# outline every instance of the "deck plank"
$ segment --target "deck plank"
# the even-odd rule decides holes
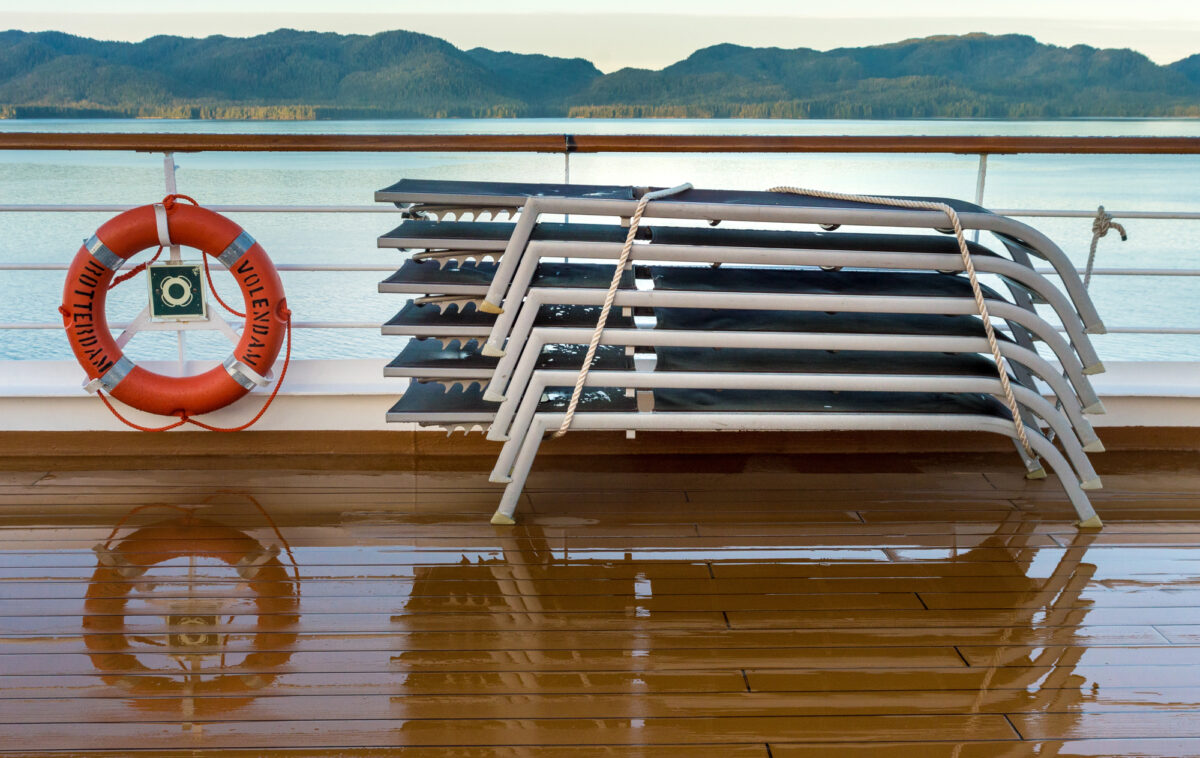
[[[138,635],[164,653],[183,653],[210,650],[232,653],[259,650],[289,651],[370,650],[585,650],[594,649],[709,650],[729,648],[866,648],[892,646],[915,647],[1042,645],[1169,645],[1176,641],[1170,631],[1177,627],[1125,626],[1100,627],[1086,626],[1041,627],[1033,629],[1019,627],[869,628],[774,630],[746,629],[665,629],[656,625],[635,636],[625,630],[547,631],[526,631],[518,637],[504,632],[467,630],[420,632],[391,630],[384,632],[352,632],[347,624],[334,633],[261,632],[250,628],[231,633],[229,624],[220,624],[221,645],[201,646],[182,644],[167,633],[146,626]],[[130,628],[120,633],[99,632],[82,634],[63,628],[63,635],[46,631],[33,635],[0,637],[0,655],[23,655],[33,653],[87,653],[89,645],[117,645]],[[202,632],[209,627],[198,625],[193,628]]]
[[[650,592],[657,596],[815,595],[918,594],[932,609],[931,596],[944,604],[936,607],[959,607],[960,596],[984,596],[979,602],[1011,601],[1008,593],[1035,594],[1036,586],[1022,578],[1007,576],[961,577],[942,578],[890,576],[873,578],[797,577],[733,579],[726,578],[653,579],[634,575],[621,579],[540,579],[541,596],[595,597],[600,596],[633,597]],[[429,596],[470,595],[474,597],[518,597],[534,595],[518,586],[504,586],[511,572],[497,572],[501,576],[475,579],[407,578],[303,578],[304,601],[320,598],[371,598],[392,599]],[[90,584],[76,580],[24,580],[0,579],[0,599],[27,602],[115,598],[125,597],[138,582],[128,581]],[[221,575],[219,567],[200,573],[156,580],[157,597],[206,597],[231,599],[280,594],[283,590],[277,581],[238,582]],[[1171,590],[1171,583],[1147,581],[1145,589],[1133,590],[1107,587],[1105,579],[1090,579],[1083,590],[1099,601],[1114,604],[1120,594],[1148,593],[1144,605],[1154,605],[1149,600]]]
[[[453,752],[454,758],[631,758],[685,758],[714,751],[730,758],[770,758],[766,743],[746,744],[717,744],[619,746],[594,744],[590,745],[515,746],[503,745],[472,746],[454,745]],[[203,758],[208,755],[224,758],[330,758],[329,748],[282,748],[262,747],[251,749],[229,748],[208,749],[202,748],[181,750],[155,749],[152,754],[156,758]],[[370,747],[366,748],[339,746],[336,753],[337,758],[444,758],[451,752],[445,747]],[[91,758],[130,758],[130,751],[91,750],[85,754]],[[77,751],[39,751],[36,755],[42,758],[74,757],[81,754]]]
[[[1038,740],[1015,742],[976,742],[962,743],[950,742],[843,744],[826,743],[818,744],[792,744],[772,742],[770,746],[773,758],[877,758],[882,755],[894,758],[1043,758],[1048,755],[1063,758],[1106,758],[1135,755],[1141,758],[1177,758],[1200,755],[1200,739],[1181,739],[1168,736],[1129,740],[1112,739]]]
[[[476,719],[347,721],[196,722],[206,747],[295,747],[358,745],[404,746],[549,745],[592,745],[601,734],[605,745],[756,743],[767,733],[784,741],[807,740],[869,740],[894,741],[944,739],[957,740],[998,740],[1018,737],[1002,715],[729,717],[716,718],[548,719],[511,719],[500,713]],[[8,726],[7,746],[13,749],[101,749],[132,742],[144,750],[178,745],[182,736],[178,724],[155,722],[127,722],[116,724],[91,724],[68,727],[61,724],[28,723]]]
[[[850,626],[856,621],[870,627],[889,623],[911,627],[934,627],[983,625],[988,626],[1011,626],[1020,624],[1043,614],[1042,609],[1024,609],[967,609],[919,611],[898,610],[889,612],[865,611],[850,613],[831,611],[732,611],[727,613],[729,625],[734,628],[755,629],[805,629]],[[1058,623],[1073,624],[1087,623],[1108,626],[1138,626],[1150,623],[1157,625],[1200,625],[1200,607],[1168,607],[1149,610],[1142,608],[1099,608],[1082,607],[1065,611],[1065,617]]]
[[[1200,711],[1194,708],[1188,711],[1162,711],[1148,707],[1135,714],[1117,713],[1095,714],[1013,714],[1008,717],[1024,739],[1039,740],[1095,738],[1120,738],[1142,737],[1148,734],[1156,734],[1173,738],[1200,738]]]
[[[553,713],[555,718],[582,719],[785,717],[896,715],[1014,714],[1042,710],[1027,693],[1014,689],[997,689],[979,694],[966,690],[940,692],[932,690],[848,691],[835,693],[749,692],[732,699],[725,693],[695,694],[549,694],[423,695],[406,693],[401,686],[395,695],[258,696],[244,703],[234,694],[214,694],[194,698],[196,718],[230,721],[441,719],[461,718],[463,714],[484,714],[516,719],[537,719]],[[94,697],[90,698],[0,699],[0,724],[47,723],[77,724],[134,723],[145,720],[147,712],[170,711],[175,698]],[[1116,688],[1086,702],[1071,701],[1065,689],[1056,706],[1063,713],[1138,713],[1153,705],[1159,712],[1191,710],[1200,695],[1199,688]]]
[[[831,610],[922,609],[921,602],[914,592],[778,595],[742,594],[666,595],[628,593],[624,595],[477,595],[465,590],[454,594],[381,597],[304,597],[297,601],[297,607],[277,611],[288,613],[350,615],[368,613],[409,614],[420,613],[493,613],[511,610],[515,604],[543,612],[607,612],[652,614],[677,612],[810,609]],[[85,617],[120,614],[126,617],[161,614],[161,607],[112,597],[87,599],[8,600],[0,608],[0,616],[60,616]],[[252,596],[240,599],[245,603],[254,601]]]
[[[846,669],[746,670],[747,680],[752,691],[814,691],[818,692],[916,690],[946,691],[960,689],[976,694],[987,690],[1003,689],[1042,692],[1038,684],[1063,673],[1065,669],[1052,664],[1055,658],[1042,665],[1025,665],[954,667],[944,669],[922,668],[883,670]],[[1109,688],[1192,688],[1200,678],[1200,667],[1188,665],[1176,666],[1136,666],[1073,665],[1066,668],[1067,673],[1086,678],[1086,688],[1105,690]],[[1048,687],[1044,690],[1057,694],[1056,688]],[[1194,707],[1194,703],[1185,699],[1181,702]],[[1081,698],[1089,693],[1076,691]]]
[[[730,626],[722,612],[687,611],[640,616],[635,613],[560,613],[515,610],[501,613],[358,614],[350,616],[339,614],[303,614],[292,624],[287,617],[274,619],[234,616],[232,622],[224,618],[217,619],[223,633],[250,633],[274,623],[289,623],[289,630],[298,633],[332,633],[349,630],[360,632],[447,631],[474,630],[478,631],[527,632],[542,630],[626,630],[631,634],[641,634],[657,629],[722,629]],[[0,635],[57,634],[76,634],[82,625],[80,617],[13,616],[0,618]],[[145,616],[143,624],[135,618],[119,621],[122,630],[130,635],[209,629],[206,624],[170,627],[161,616]]]
[[[588,671],[625,671],[696,670],[713,666],[712,650],[654,650],[652,656],[639,649],[613,650],[583,650],[372,650],[301,652],[258,650],[245,656],[245,660],[221,665],[216,662],[205,667],[206,674],[275,672],[336,673],[386,671],[464,671],[471,672],[583,670]],[[795,668],[838,668],[857,667],[873,669],[901,668],[915,666],[945,667],[966,666],[954,649],[945,647],[819,648],[751,648],[723,650],[720,666],[734,669]],[[4,658],[6,675],[78,675],[92,672],[109,657],[115,666],[129,662],[119,657],[126,648],[124,644],[112,650],[101,649],[88,654],[31,654]],[[175,660],[168,654],[145,652],[136,655],[140,666],[164,671],[173,667]]]
[[[506,694],[539,695],[580,693],[605,694],[651,694],[744,693],[748,691],[741,669],[722,670],[648,671],[599,671],[441,672],[419,671],[367,672],[273,673],[264,687],[264,678],[255,674],[226,674],[213,687],[215,697],[243,692],[254,695],[265,692],[271,696],[460,695],[495,695]],[[111,675],[94,673],[75,675],[0,675],[0,687],[9,699],[80,698],[112,698],[116,693]],[[130,674],[118,696],[127,697],[142,686],[150,692],[143,698],[164,697],[178,702],[187,685],[187,675],[177,670],[146,675],[152,682],[143,685],[137,674]]]
[[[993,595],[1018,592],[1033,593],[1037,587],[1025,578],[1008,576],[956,577],[949,578],[888,576],[867,578],[808,577],[754,578],[709,578],[706,572],[703,578],[673,579],[638,577],[635,573],[620,579],[540,579],[541,594],[552,596],[634,596],[648,592],[661,596],[736,595],[784,594],[789,595],[825,595],[919,593],[928,606],[931,595],[952,604],[958,595]],[[473,596],[526,596],[534,594],[504,585],[502,576],[469,579],[440,578],[435,570],[426,578],[324,578],[305,575],[303,582],[304,599],[332,597],[399,598],[465,594]],[[221,567],[210,567],[201,574],[156,579],[157,596],[247,598],[260,594],[280,594],[279,581],[237,581],[221,575]],[[0,599],[30,600],[123,598],[137,581],[90,583],[77,580],[48,581],[0,579]],[[1109,588],[1102,580],[1090,579],[1084,591],[1117,593],[1123,590]],[[1171,589],[1171,582],[1147,582],[1146,592],[1163,592]]]

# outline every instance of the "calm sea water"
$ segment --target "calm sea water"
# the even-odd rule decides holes
[[[0,131],[87,132],[452,133],[835,134],[886,135],[1200,136],[1200,120],[963,121],[595,120],[533,119],[318,122],[200,122],[133,120],[0,121]],[[404,177],[559,182],[563,177],[563,156],[507,154],[262,154],[185,154],[177,157],[179,191],[211,204],[370,204],[373,191]],[[571,181],[585,183],[648,184],[759,189],[783,183],[865,193],[974,197],[976,156],[811,155],[574,155],[571,160]],[[1200,156],[999,156],[989,159],[985,205],[997,208],[1093,209],[1100,204],[1119,210],[1200,211]],[[1,152],[0,157],[0,203],[146,203],[164,195],[160,155],[93,152]],[[381,215],[240,214],[235,219],[260,240],[277,263],[400,263],[400,253],[376,249],[375,238],[390,228],[391,219]],[[1095,278],[1092,293],[1108,325],[1200,327],[1200,278]],[[377,294],[379,274],[284,272],[288,300],[298,320],[383,322],[401,306],[401,297]],[[67,262],[108,214],[0,213],[0,262]],[[1100,242],[1098,266],[1200,268],[1200,221],[1127,221],[1128,243],[1112,235]],[[61,296],[62,272],[0,272],[0,323],[55,321]],[[361,330],[299,330],[294,352],[299,358],[383,357],[395,354],[401,341]],[[1103,359],[1200,360],[1200,336],[1105,335],[1095,339]],[[60,331],[0,330],[0,359],[65,359],[71,355]],[[1032,221],[1082,265],[1090,237],[1090,219]],[[108,311],[112,321],[130,318],[145,304],[145,286],[140,279],[116,289]],[[174,338],[163,334],[140,334],[128,349],[134,360],[174,357]],[[221,358],[229,345],[214,333],[189,336],[192,358]],[[234,287],[218,285],[233,297]]]

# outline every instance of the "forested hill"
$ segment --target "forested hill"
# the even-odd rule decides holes
[[[0,116],[145,116],[229,118],[511,117],[522,116],[874,118],[935,117],[1030,118],[1100,116],[1200,116],[1200,54],[1162,67],[1135,51],[1045,45],[1023,35],[933,37],[878,46],[825,51],[716,45],[658,71],[628,68],[604,75],[586,60],[457,48],[441,39],[401,30],[366,36],[281,30],[252,38],[157,36],[138,43],[100,41],[53,32],[0,31]]]

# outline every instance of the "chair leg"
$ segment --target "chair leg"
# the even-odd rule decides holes
[[[1078,528],[1102,528],[1102,522],[1092,506],[1086,494],[1081,487],[1069,463],[1051,442],[1039,434],[1030,434],[1029,439],[1036,452],[1045,460],[1056,474],[1064,491],[1080,519],[1077,523]]]
[[[513,516],[518,502],[544,435],[545,425],[539,420],[535,420],[525,437],[513,467],[510,481],[506,486],[497,509],[491,520],[492,525],[511,525],[515,523]]]

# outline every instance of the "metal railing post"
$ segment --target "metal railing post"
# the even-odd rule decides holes
[[[976,182],[975,200],[974,201],[977,206],[983,207],[988,157],[988,153],[980,153],[979,157]],[[980,235],[980,231],[976,229],[973,233],[973,241],[978,242]]]
[[[565,135],[564,142],[564,184],[571,184],[570,173],[570,158],[573,147],[573,138],[569,135]],[[564,223],[569,223],[570,219],[569,214],[564,214]],[[563,258],[564,262],[569,262],[569,258]]]
[[[175,170],[177,167],[174,161],[174,153],[165,151],[163,160],[165,189],[167,195],[172,195],[177,194],[177,183]],[[177,263],[181,262],[181,252],[179,246],[171,245],[169,252],[169,261],[173,263]]]
[[[177,194],[176,167],[173,152],[168,151],[163,154],[164,183],[167,196]],[[177,340],[177,355],[180,376],[183,376],[186,370],[186,338],[183,330],[176,330]],[[170,245],[168,262],[175,263],[182,263],[181,248],[177,245]]]

